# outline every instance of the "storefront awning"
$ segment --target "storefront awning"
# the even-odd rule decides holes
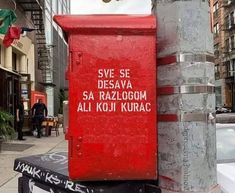
[[[0,70],[2,70],[15,75],[17,76],[21,76],[21,74],[8,69],[1,66],[0,65]]]

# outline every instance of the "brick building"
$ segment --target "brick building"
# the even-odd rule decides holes
[[[222,106],[224,105],[231,108],[235,111],[235,50],[235,19],[234,21],[235,15],[235,1],[231,0],[211,0],[212,18],[212,26],[214,34],[214,41],[215,65],[216,91],[216,106]]]

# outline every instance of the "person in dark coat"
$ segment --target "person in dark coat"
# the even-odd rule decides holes
[[[24,109],[23,100],[24,102],[23,98],[21,98],[17,106],[16,113],[17,128],[18,136],[18,140],[26,140],[23,137],[23,130],[22,132],[24,121]]]
[[[41,126],[43,121],[47,115],[48,111],[46,106],[42,101],[42,99],[39,99],[38,102],[33,105],[32,110],[32,115],[36,129],[37,129],[37,137],[40,138],[41,136]]]

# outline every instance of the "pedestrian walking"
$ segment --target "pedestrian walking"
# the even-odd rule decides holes
[[[24,99],[22,97],[17,105],[16,115],[17,127],[18,136],[18,140],[26,140],[23,137],[23,130],[22,132],[24,121],[24,107],[23,103]]]
[[[36,130],[37,130],[37,137],[40,138],[42,134],[41,133],[42,123],[43,121],[47,115],[48,111],[46,106],[42,101],[42,99],[38,99],[38,102],[33,105],[32,110],[32,115]]]

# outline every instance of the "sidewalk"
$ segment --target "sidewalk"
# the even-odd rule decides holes
[[[62,129],[61,127],[60,130],[60,135],[56,138],[54,131],[50,137],[45,137],[39,138],[39,139],[32,136],[28,136],[24,137],[28,140],[22,141],[13,141],[9,142],[10,144],[4,146],[6,146],[5,150],[0,153],[0,193],[18,193],[18,177],[22,175],[21,174],[13,171],[14,160],[19,157],[25,157],[38,154],[43,154],[49,152],[67,152],[67,141],[65,141],[64,136]]]

